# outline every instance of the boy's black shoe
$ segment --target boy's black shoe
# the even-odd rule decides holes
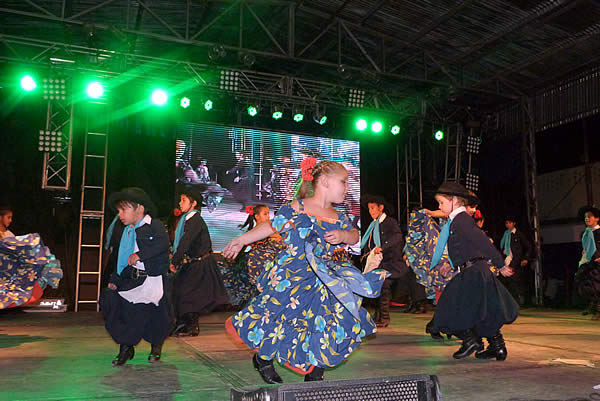
[[[159,361],[161,357],[162,345],[163,344],[158,345],[154,344],[152,344],[151,349],[151,351],[148,357],[148,362],[153,363]]]
[[[503,337],[500,331],[496,336],[487,338],[488,342],[488,348],[484,351],[479,351],[475,353],[476,358],[481,359],[491,359],[495,358],[499,361],[504,361],[507,356],[507,351]]]
[[[425,329],[426,333],[430,334],[433,340],[438,341],[443,341],[443,338],[441,334],[433,329],[433,320],[432,320],[428,322]]]
[[[119,366],[123,365],[129,360],[133,359],[135,353],[134,348],[134,346],[132,346],[121,344],[119,354],[113,359],[112,364],[114,366]]]
[[[254,368],[258,371],[260,375],[266,383],[273,384],[279,384],[284,383],[282,379],[278,374],[275,369],[272,360],[264,360],[257,355],[259,354],[254,354],[253,359],[252,358]]]
[[[316,381],[323,381],[324,379],[324,368],[318,367],[314,367],[312,371],[310,373],[306,374],[304,380],[305,382]]]
[[[480,338],[477,338],[474,334],[472,330],[469,330],[459,333],[459,337],[463,340],[461,347],[453,355],[454,359],[464,359],[472,354],[477,351],[482,351],[484,348]]]

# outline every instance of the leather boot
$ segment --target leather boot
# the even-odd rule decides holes
[[[199,334],[198,314],[194,313],[187,313],[182,316],[179,324],[178,324],[171,335],[179,337],[192,336],[198,336]]]
[[[495,358],[499,361],[504,361],[507,356],[507,351],[504,340],[502,335],[499,331],[496,336],[487,338],[488,344],[488,348],[484,351],[480,351],[476,352],[476,358],[481,359],[490,359]]]
[[[152,344],[151,347],[151,351],[148,357],[148,362],[153,363],[159,361],[161,357],[162,345],[163,344]]]
[[[404,313],[411,313],[413,312],[415,308],[415,304],[411,301],[408,305],[404,310],[401,311]]]
[[[469,356],[474,352],[478,351],[483,350],[483,345],[480,339],[475,336],[472,330],[467,330],[457,334],[463,341],[461,347],[453,354],[453,358],[458,359],[463,359]]]
[[[304,381],[306,382],[315,381],[323,381],[324,379],[324,368],[318,367],[315,366],[311,372],[305,375]]]
[[[433,327],[433,319],[427,323],[427,324],[425,329],[426,333],[430,334],[433,340],[438,341],[443,341],[443,338],[440,332],[434,330]]]
[[[376,326],[381,328],[388,327],[390,322],[390,304],[392,292],[390,287],[383,289],[379,299],[378,306],[379,318],[379,322],[376,322]]]
[[[119,366],[123,365],[129,360],[133,359],[135,353],[133,345],[130,345],[120,344],[120,350],[118,355],[113,359],[112,364],[114,366]]]
[[[412,313],[415,314],[422,314],[426,313],[426,301],[421,301],[416,303],[415,302],[414,310],[412,310]]]
[[[253,364],[254,368],[258,371],[263,380],[267,383],[272,384],[279,384],[283,383],[283,381],[276,371],[273,364],[272,360],[267,361],[259,357],[258,354],[254,354],[253,359]]]

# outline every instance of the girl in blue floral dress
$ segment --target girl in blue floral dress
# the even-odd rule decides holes
[[[378,298],[384,280],[390,274],[383,270],[375,270],[363,275],[350,261],[344,245],[357,243],[360,235],[352,226],[346,214],[335,210],[332,204],[343,202],[348,189],[346,169],[337,162],[323,161],[315,165],[316,159],[308,158],[301,165],[303,182],[298,193],[298,200],[281,207],[271,224],[261,224],[249,232],[233,240],[224,250],[224,257],[233,258],[245,245],[269,236],[275,231],[281,234],[287,247],[278,254],[274,261],[267,263],[257,282],[260,294],[227,322],[228,331],[257,351],[253,358],[254,366],[268,384],[283,382],[272,365],[275,358],[287,367],[305,376],[305,381],[323,380],[324,368],[338,366],[361,344],[362,338],[376,332],[376,326],[366,310],[361,307],[362,297]]]

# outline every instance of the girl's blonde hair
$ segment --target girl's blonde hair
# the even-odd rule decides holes
[[[311,173],[313,177],[313,181],[308,181],[302,180],[300,185],[296,193],[295,198],[298,199],[303,199],[308,198],[314,195],[314,189],[316,186],[318,181],[322,175],[331,175],[342,172],[347,172],[344,166],[336,161],[325,160],[317,163],[314,167]]]

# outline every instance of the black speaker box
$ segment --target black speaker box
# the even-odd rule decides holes
[[[407,376],[395,376],[350,380],[311,382],[254,388],[232,389],[230,395],[230,401],[443,401],[437,377],[432,375],[409,375]]]

